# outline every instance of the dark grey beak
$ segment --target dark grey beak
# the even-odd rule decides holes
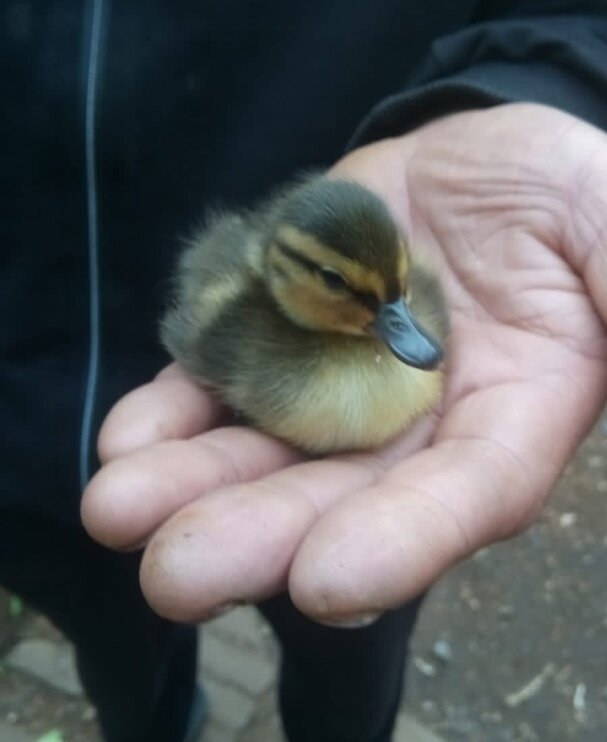
[[[410,366],[425,370],[435,369],[443,358],[442,349],[436,340],[418,325],[403,298],[394,302],[381,305],[375,320],[370,329],[372,333],[386,344],[397,358]]]

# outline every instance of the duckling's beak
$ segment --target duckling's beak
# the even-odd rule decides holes
[[[418,325],[409,308],[403,299],[390,303],[382,304],[370,329],[371,333],[384,342],[398,359],[409,365],[419,369],[428,370],[436,368],[442,359],[443,353],[440,344]]]

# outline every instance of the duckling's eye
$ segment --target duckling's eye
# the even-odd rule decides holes
[[[319,273],[327,287],[332,290],[341,290],[347,288],[346,282],[339,272],[331,268],[324,267],[319,269]]]

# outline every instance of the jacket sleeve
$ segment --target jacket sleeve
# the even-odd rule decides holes
[[[607,0],[596,2],[556,2],[513,2],[492,0],[479,3],[469,26],[451,35],[436,39],[419,67],[399,93],[381,101],[361,123],[350,143],[350,147],[405,133],[434,118],[461,110],[487,107],[503,103],[521,101],[541,103],[565,110],[607,130]]]

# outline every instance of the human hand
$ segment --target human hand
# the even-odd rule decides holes
[[[607,384],[607,136],[580,121],[550,108],[519,104],[451,115],[407,135],[358,149],[335,166],[335,175],[360,181],[384,197],[413,245],[429,254],[441,277],[450,309],[452,330],[448,350],[446,388],[442,409],[381,450],[306,461],[284,444],[254,430],[220,426],[222,408],[174,367],[119,402],[107,419],[100,438],[100,453],[105,465],[86,489],[81,510],[85,526],[95,538],[113,548],[130,548],[147,541],[141,576],[143,590],[155,611],[178,620],[201,620],[237,602],[256,602],[287,587],[295,604],[311,617],[324,622],[364,622],[367,617],[399,605],[425,588],[452,564],[485,545],[520,532],[538,516],[555,481],[603,406]]]

